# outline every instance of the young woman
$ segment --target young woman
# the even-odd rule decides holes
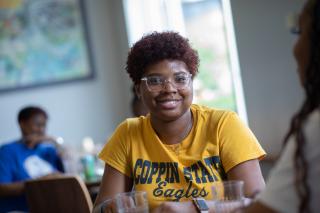
[[[121,192],[131,191],[132,187],[136,190],[147,192],[151,210],[167,212],[179,202],[179,211],[184,212],[183,208],[196,212],[195,206],[189,201],[195,198],[211,199],[211,182],[226,180],[244,180],[246,196],[250,196],[264,188],[264,181],[260,170],[259,161],[266,154],[253,134],[234,112],[214,109],[192,104],[193,96],[193,79],[197,74],[199,61],[197,52],[191,48],[188,40],[174,32],[155,32],[145,36],[132,47],[128,56],[126,69],[134,83],[137,95],[143,102],[150,112],[147,116],[125,120],[117,129],[100,154],[100,158],[106,162],[105,169],[100,191],[96,201],[96,210],[102,201]]]

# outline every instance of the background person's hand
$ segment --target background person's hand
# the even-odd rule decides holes
[[[26,140],[26,144],[29,148],[33,148],[38,144],[44,142],[51,142],[55,144],[57,143],[55,138],[51,136],[45,135],[31,134],[24,137],[25,142]]]

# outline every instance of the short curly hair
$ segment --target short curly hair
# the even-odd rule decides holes
[[[138,41],[133,45],[128,54],[126,66],[126,70],[134,83],[135,84],[139,84],[142,77],[147,67],[160,61],[165,59],[174,60],[179,60],[184,62],[187,66],[190,73],[195,76],[198,71],[199,59],[197,51],[192,48],[189,43],[189,40],[183,37],[176,32],[167,31],[165,32],[153,32],[144,36]]]
[[[28,106],[26,107],[25,107],[19,111],[17,119],[19,123],[22,122],[27,121],[34,116],[39,114],[43,115],[47,120],[48,118],[48,114],[42,108],[35,106]]]

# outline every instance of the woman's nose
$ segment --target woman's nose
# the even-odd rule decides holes
[[[166,80],[164,81],[163,90],[169,92],[167,91],[173,92],[171,91],[176,92],[177,90],[177,89],[174,83],[170,80]]]

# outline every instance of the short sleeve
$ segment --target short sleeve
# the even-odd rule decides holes
[[[132,176],[131,171],[131,165],[129,161],[129,152],[130,146],[129,148],[130,143],[128,135],[129,135],[128,130],[128,123],[125,121],[117,127],[117,128],[102,150],[99,154],[99,158],[104,161],[104,162],[117,170],[127,176],[130,177]]]
[[[258,200],[268,206],[280,212],[287,213],[293,213],[297,212],[298,208],[298,198],[295,189],[294,176],[295,178],[293,163],[293,156],[295,148],[295,144],[294,141],[290,141],[286,146],[285,150],[282,154],[278,162],[275,166],[270,174],[265,190],[258,196]]]
[[[9,166],[13,164],[10,164],[11,159],[10,158],[10,153],[7,152],[9,151],[2,147],[1,149],[0,147],[0,183],[8,183],[12,182],[13,178],[12,175],[13,175],[11,166]]]
[[[219,140],[220,155],[223,166],[226,172],[235,166],[243,162],[254,159],[262,159],[266,154],[265,152],[252,132],[245,123],[244,124],[235,112],[230,112],[224,116],[218,128],[219,136],[218,134]]]

